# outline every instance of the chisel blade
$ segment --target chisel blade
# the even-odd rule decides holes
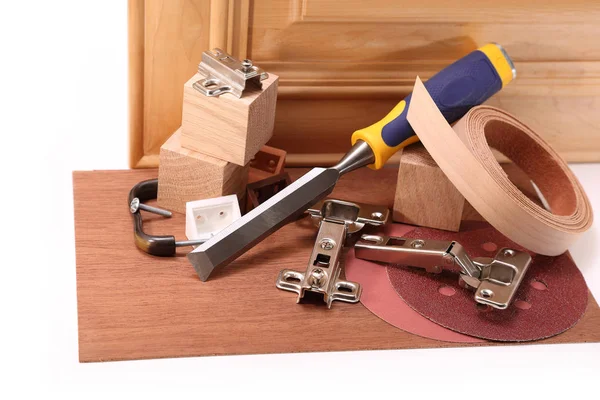
[[[206,281],[214,269],[227,264],[258,243],[272,233],[299,215],[311,206],[331,193],[340,175],[340,171],[333,168],[315,168],[310,171],[277,194],[230,225],[188,254],[188,258],[202,281]]]

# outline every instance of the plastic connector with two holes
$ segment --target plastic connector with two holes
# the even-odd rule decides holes
[[[189,240],[207,240],[241,217],[241,212],[236,194],[222,197],[186,202],[186,235]]]

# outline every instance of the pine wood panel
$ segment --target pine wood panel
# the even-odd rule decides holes
[[[161,146],[171,134],[179,129],[182,109],[184,76],[190,78],[195,72],[204,47],[208,47],[209,9],[206,1],[172,0],[153,0],[145,2],[144,101],[144,136],[143,145],[144,153],[157,154]]]
[[[459,345],[422,338],[397,329],[381,320],[360,304],[335,303],[329,311],[323,304],[296,305],[295,294],[277,289],[274,283],[278,272],[285,268],[304,270],[317,232],[308,218],[289,224],[225,268],[212,275],[209,281],[201,283],[181,249],[181,256],[169,258],[152,257],[134,247],[131,217],[125,200],[131,187],[139,181],[157,177],[157,170],[132,170],[127,171],[107,171],[75,172],[73,176],[77,270],[79,353],[81,362],[210,355],[435,347],[446,347]],[[397,168],[387,168],[380,171],[363,169],[342,177],[333,194],[336,198],[392,206]],[[575,327],[560,335],[537,343],[600,342],[600,309],[590,294],[588,311]],[[173,234],[180,240],[184,240],[185,216],[176,214],[170,219],[145,215],[145,229],[154,234]],[[295,179],[306,170],[292,168],[289,173]]]
[[[255,1],[251,30],[252,40],[251,55],[257,59],[285,61],[319,61],[326,60],[363,62],[367,60],[381,62],[403,60],[453,60],[472,50],[473,45],[496,41],[509,48],[515,61],[597,60],[600,52],[592,36],[600,32],[600,26],[594,22],[600,17],[600,5],[590,0],[548,0],[495,2],[490,0],[480,1],[475,0],[461,1],[459,6],[443,0],[430,0],[425,2],[376,0],[372,1],[344,1],[343,6],[336,0],[272,1]]]
[[[587,20],[582,15],[581,9],[591,3],[586,0],[505,0],[500,4],[492,0],[460,0],[460,7],[442,0],[431,0],[424,2],[416,2],[408,0],[376,0],[372,1],[354,0],[346,0],[342,8],[334,0],[318,1],[303,1],[302,15],[304,19],[318,18],[333,21],[356,20],[394,21],[409,22],[416,20],[423,22],[451,22],[470,23],[476,22],[491,23],[513,23],[517,22],[530,23],[533,14],[542,21],[550,23],[573,22],[583,22]]]
[[[288,151],[288,164],[329,164],[347,149],[351,132],[379,119],[411,89],[416,75],[426,79],[452,61],[490,41],[501,42],[515,61],[519,77],[489,102],[517,115],[539,132],[569,161],[600,161],[600,49],[595,40],[600,34],[600,3],[590,0],[546,0],[497,2],[469,0],[457,7],[441,0],[423,2],[374,0],[367,1],[307,0],[174,0],[130,0],[130,10],[130,49],[132,86],[131,165],[141,167],[156,166],[159,145],[180,125],[182,84],[194,73],[202,51],[214,46],[222,47],[239,57],[249,57],[266,70],[280,76],[275,133],[270,144]],[[140,84],[140,69],[145,77]]]

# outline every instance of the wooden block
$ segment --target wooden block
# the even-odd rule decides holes
[[[274,125],[277,94],[278,76],[270,74],[268,79],[262,81],[262,90],[250,88],[246,90],[241,98],[228,94],[224,94],[217,97],[208,97],[193,88],[193,83],[201,79],[201,75],[197,74],[184,84],[184,91],[182,121],[182,135],[181,142],[182,146],[242,166],[247,164],[272,136]]]
[[[222,196],[232,194],[237,194],[240,201],[244,200],[248,171],[248,166],[244,167],[181,147],[181,129],[179,129],[164,143],[160,150],[159,163],[159,180],[157,201],[160,207],[185,214],[186,208],[186,202]]]
[[[437,165],[426,150],[421,144],[415,144],[404,149],[400,161],[393,211],[393,221],[452,231],[459,231],[465,200],[461,193],[454,186]]]
[[[263,146],[250,162],[249,176],[248,181],[250,183],[256,182],[284,172],[285,161],[286,155],[286,151],[269,146]]]

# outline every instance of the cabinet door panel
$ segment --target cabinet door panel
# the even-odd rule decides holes
[[[202,52],[211,47],[222,47],[238,57],[248,57],[266,70],[280,76],[275,132],[271,144],[288,150],[290,163],[296,165],[329,164],[347,149],[351,132],[381,118],[391,106],[409,92],[416,75],[426,79],[449,63],[489,41],[501,42],[515,62],[519,77],[489,102],[507,109],[537,130],[570,161],[600,161],[600,61],[600,48],[594,40],[600,36],[600,4],[592,0],[542,0],[493,2],[488,0],[465,0],[460,7],[441,0],[423,2],[371,0],[367,1],[311,0],[130,0],[131,116],[131,165],[141,167],[156,166],[159,147],[181,122],[182,84],[194,73]]]

